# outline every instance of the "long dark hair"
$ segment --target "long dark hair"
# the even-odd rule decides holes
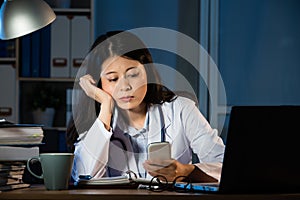
[[[161,80],[154,66],[152,57],[149,50],[139,38],[132,33],[125,31],[111,31],[99,36],[92,45],[89,53],[82,65],[76,77],[80,77],[86,74],[92,75],[95,80],[98,80],[97,87],[102,88],[100,76],[102,63],[108,58],[114,56],[119,56],[138,61],[144,65],[147,75],[147,91],[144,100],[143,100],[147,105],[160,104],[174,100],[177,96],[170,90],[161,84]],[[100,111],[100,103],[86,96],[76,81],[73,88],[80,91],[78,96],[73,95],[73,99],[76,96],[76,99],[72,101],[74,105],[72,112],[73,115],[67,127],[67,143],[71,151],[75,150],[73,144],[78,139],[78,134],[88,130],[92,125],[96,119]]]

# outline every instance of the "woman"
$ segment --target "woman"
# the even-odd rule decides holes
[[[129,170],[135,172],[138,176],[148,178],[159,175],[164,176],[168,181],[172,181],[178,176],[180,181],[187,177],[194,182],[211,182],[218,181],[220,177],[224,151],[224,145],[216,130],[212,129],[195,104],[192,100],[179,96],[160,84],[160,78],[155,70],[150,52],[139,38],[133,34],[125,31],[115,31],[106,33],[98,38],[92,46],[91,51],[80,70],[81,74],[78,88],[83,90],[82,95],[73,108],[73,121],[68,128],[67,135],[72,143],[75,138],[75,156],[72,177],[76,180],[82,175],[89,175],[94,178],[122,175]],[[147,145],[152,142],[157,142],[165,140],[171,143],[172,160],[147,160]],[[198,156],[199,163],[191,164],[192,151]]]

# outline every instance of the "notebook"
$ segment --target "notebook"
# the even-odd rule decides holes
[[[193,184],[193,188],[195,192],[238,193],[287,193],[300,192],[300,166],[299,162],[300,142],[298,139],[300,135],[300,106],[236,106],[232,108],[229,120],[229,124],[223,165],[220,183],[218,186],[213,185]]]

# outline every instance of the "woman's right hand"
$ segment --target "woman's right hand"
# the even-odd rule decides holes
[[[80,80],[79,84],[86,94],[88,96],[93,99],[102,104],[105,103],[112,101],[113,101],[112,96],[103,90],[99,88],[96,86],[96,82],[91,75],[88,74],[81,77],[80,76]]]
[[[95,100],[101,104],[101,109],[99,114],[99,118],[105,125],[108,130],[114,106],[114,101],[111,95],[100,88],[96,87],[96,82],[91,75],[88,74],[81,77],[80,78],[79,84],[86,94],[86,95]]]

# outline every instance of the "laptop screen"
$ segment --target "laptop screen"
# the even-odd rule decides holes
[[[230,118],[222,174],[220,185],[220,191],[227,193],[280,192],[300,192],[300,166],[299,162],[300,140],[298,140],[300,133],[300,106],[236,106],[232,108]]]

